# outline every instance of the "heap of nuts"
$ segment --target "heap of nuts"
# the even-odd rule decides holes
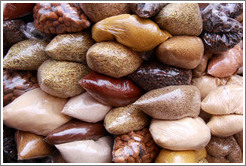
[[[35,88],[38,88],[39,86],[37,81],[36,74],[33,73],[29,71],[19,71],[3,70],[3,93],[4,95],[3,100],[3,104],[4,106],[10,103],[18,97],[25,93],[26,92]]]
[[[79,6],[79,5],[72,3],[37,3],[33,10],[34,12],[33,16],[35,25],[40,31],[50,34],[50,33],[55,34],[59,34],[75,32],[79,32],[86,28],[90,27],[90,23]]]
[[[115,138],[114,142],[113,153],[113,161],[116,163],[148,163],[153,161],[156,157],[159,151],[158,147],[153,140],[151,135],[148,129],[144,127],[144,129],[135,132],[133,131],[127,134],[124,134]]]

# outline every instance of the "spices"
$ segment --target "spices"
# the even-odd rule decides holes
[[[106,132],[103,126],[103,124],[102,122],[94,123],[90,123],[82,122],[78,120],[73,120],[57,128],[48,134],[46,138],[45,137],[45,141],[52,145],[57,144],[67,143],[70,142],[84,140],[91,140],[89,139],[97,140],[97,139],[106,135]]]
[[[80,94],[85,91],[84,90],[78,83],[78,82],[81,78],[82,77],[88,73],[89,71],[88,67],[84,65],[79,63],[62,61],[51,60],[47,60],[39,67],[38,72],[38,81],[41,89],[47,93],[54,96],[62,98],[66,98],[75,96]]]
[[[182,119],[170,121],[160,120],[153,119],[150,126],[150,131],[153,138],[156,144],[163,148],[171,150],[198,150],[205,147],[208,143],[211,137],[210,131],[208,127],[203,120],[199,117],[193,118],[187,117]]]
[[[227,86],[222,86],[212,91],[202,100],[201,105],[201,109],[205,111],[210,114],[218,115],[233,114],[238,114],[242,115],[243,113],[243,86],[235,85],[225,85]]]
[[[239,146],[233,136],[222,138],[221,138],[213,136],[212,137],[210,141],[206,147],[208,154],[213,157],[211,157],[207,157],[208,161],[213,163],[214,161],[213,156],[214,157],[217,158],[224,158],[224,160],[226,160],[232,163],[241,163],[242,161],[243,156],[242,151],[241,151]]]
[[[192,36],[176,36],[164,42],[157,48],[156,53],[157,59],[161,62],[165,64],[177,67],[188,69],[193,69],[197,67],[201,62],[204,51],[204,48],[202,40],[198,37]]]
[[[61,113],[62,108],[63,108],[67,101],[66,99],[57,98],[49,95],[38,88],[36,88],[25,93],[19,97],[11,103],[3,108],[3,122],[6,126],[15,128],[16,129],[24,131],[28,131],[38,135],[46,135],[53,130],[58,127],[69,121],[71,118]]]
[[[197,3],[172,3],[167,5],[158,13],[158,14],[155,18],[156,23],[160,26],[161,29],[165,29],[173,35],[180,35],[197,36],[201,34],[202,30],[202,20],[201,16],[200,9]]]
[[[48,144],[44,141],[42,136],[40,136],[27,132],[17,130],[15,135],[17,147],[18,155],[18,160],[30,159],[43,157],[51,154],[53,150],[53,147]]]
[[[141,90],[130,80],[125,78],[113,78],[99,74],[95,72],[90,72],[90,73],[83,77],[79,82],[80,85],[93,97],[101,103],[116,107],[124,106],[129,104],[132,103],[139,98],[141,94]]]
[[[109,17],[118,15],[123,14],[125,14],[130,13],[129,4],[127,3],[81,3],[79,4],[84,13],[89,17],[90,21],[94,22],[95,23]]]
[[[62,113],[80,120],[82,121],[94,123],[104,120],[104,118],[107,113],[111,108],[111,106],[103,104],[94,99],[88,92],[83,93],[83,94],[70,98],[66,105],[64,107],[62,111]]]
[[[157,61],[146,61],[133,73],[128,76],[128,77],[132,80],[143,89],[146,91],[149,91],[155,89],[161,88],[172,85],[188,85],[191,83],[191,79],[192,75],[191,70],[183,69],[165,65]]]
[[[161,150],[157,157],[155,161],[155,163],[197,163],[201,160],[205,158],[207,154],[205,148],[202,148],[201,150],[177,151],[172,151],[164,149]]]
[[[80,8],[78,4],[70,3],[36,3],[36,4],[33,10],[34,14],[33,15],[35,25],[39,30],[48,34],[52,33],[53,34],[59,34],[75,32],[79,32],[89,27],[90,23],[87,19],[83,12]]]
[[[36,74],[35,72],[25,71],[19,71],[3,70],[3,104],[4,106],[10,103],[18,97],[25,93],[26,92],[39,87],[36,76]]]
[[[144,19],[139,17],[136,15],[124,14],[120,14],[122,15],[113,16],[100,21],[95,24],[92,28],[92,35],[93,39],[97,42],[112,40],[116,39],[116,41],[132,49],[132,50],[140,52],[145,51],[149,51],[155,48],[155,47],[169,38],[173,36],[166,31],[160,29],[156,23],[148,19]]]
[[[226,137],[231,136],[237,133],[242,131],[243,129],[243,115],[237,115],[231,114],[233,115],[213,115],[212,117],[207,124],[207,125],[210,129],[212,135],[220,137]]]
[[[114,108],[109,111],[105,117],[104,121],[104,125],[107,131],[112,134],[117,135],[128,133],[132,131],[135,131],[140,130],[147,126],[149,121],[148,118],[148,116],[141,111],[137,109],[132,105],[128,105],[123,107]]]
[[[72,34],[68,34],[58,35],[49,43],[45,49],[46,54],[56,60],[62,60],[78,62],[85,62],[86,58],[86,53],[88,50],[93,44],[93,40],[89,31],[83,31],[83,32]]]
[[[129,5],[132,11],[132,12],[136,13],[139,17],[145,18],[149,18],[155,16],[163,7],[167,5],[167,3],[130,3]]]
[[[178,86],[169,86],[162,88],[153,90],[148,92],[141,97],[135,102],[134,101],[133,105],[153,118],[158,119],[172,120],[176,119],[180,119],[186,117],[197,117],[200,111],[200,94],[199,90],[195,86],[189,85],[180,85]]]
[[[17,18],[22,17],[26,15],[31,14],[34,6],[36,4],[32,3],[3,3],[3,20],[11,20]]]
[[[134,132],[133,131],[127,134],[122,135],[115,138],[114,142],[113,153],[112,151],[113,157],[113,162],[118,163],[149,163],[153,161],[157,155],[159,151],[158,147],[154,142],[151,135],[146,127],[144,129]]]
[[[111,137],[109,136],[104,136],[106,137],[102,137],[95,141],[93,140],[86,140],[76,141],[62,144],[58,144],[54,146],[58,149],[65,161],[69,162],[70,163],[108,163],[112,162],[112,151],[113,141]]]
[[[115,78],[119,78],[127,75],[134,72],[141,64],[142,60],[138,53],[134,51],[133,51],[127,47],[120,44],[116,42],[101,42],[93,45],[87,52],[86,58],[88,66],[93,70],[102,74],[104,74]]]
[[[37,70],[40,65],[46,60],[50,58],[45,54],[44,50],[47,45],[48,44],[44,41],[38,40],[29,39],[17,43],[10,48],[6,56],[4,57],[3,62],[3,68],[17,70]]]
[[[10,48],[12,45],[17,43],[26,39],[25,35],[21,32],[20,27],[25,25],[25,22],[21,20],[11,20],[9,21],[3,21],[3,41],[6,45],[7,48]]]

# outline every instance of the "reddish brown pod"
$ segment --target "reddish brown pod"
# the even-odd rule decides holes
[[[3,20],[10,20],[24,16],[32,13],[34,5],[36,4],[34,3],[4,3],[3,6]]]
[[[131,80],[124,78],[114,78],[102,75],[95,72],[91,72],[82,78],[79,82],[80,85],[85,89],[86,89],[89,94],[97,100],[102,103],[110,105],[116,107],[124,106],[134,102],[136,100],[141,96],[141,91]]]
[[[65,143],[70,142],[84,140],[88,140],[92,139],[97,140],[97,139],[106,135],[106,131],[103,126],[103,124],[102,122],[94,123],[90,123],[84,122],[77,120],[73,120],[69,122],[54,130],[50,133],[49,133],[45,139],[45,141],[52,145],[57,144]]]
[[[90,23],[87,19],[83,12],[80,8],[78,4],[70,3],[37,3],[34,8],[33,10],[34,14],[33,14],[35,26],[41,31],[50,34],[61,34],[75,32],[79,32],[86,28],[90,27]]]

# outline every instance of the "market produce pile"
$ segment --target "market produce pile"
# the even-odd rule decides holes
[[[40,3],[32,4],[5,3],[3,14],[3,110],[3,154],[5,163],[112,163],[243,163],[243,23],[243,3],[214,3],[208,4],[186,3]]]

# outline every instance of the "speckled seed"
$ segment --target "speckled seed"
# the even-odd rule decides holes
[[[178,86],[170,86],[158,89],[153,90],[148,92],[138,99],[133,105],[153,118],[158,119],[165,119],[169,120],[174,119],[180,119],[186,117],[197,117],[200,111],[200,105],[201,101],[200,97],[200,93],[197,87],[190,85],[180,85]]]
[[[201,14],[199,6],[197,3],[173,3],[165,6],[159,13],[155,18],[156,23],[160,26],[161,29],[165,29],[173,35],[182,35],[197,36],[201,34],[202,30],[203,27]]]
[[[88,16],[91,21],[95,23],[108,17],[109,17],[121,14],[125,14],[130,13],[130,9],[128,4],[126,3],[80,3],[80,6],[84,13]]]
[[[53,59],[60,60],[64,60],[78,62],[85,62],[86,58],[86,54],[88,50],[93,44],[93,40],[90,33],[88,31],[84,31],[79,33],[73,34],[68,34],[58,35],[49,43],[45,49],[46,54],[53,58]]]
[[[9,69],[20,70],[37,70],[40,65],[46,60],[50,57],[46,55],[44,50],[47,45],[47,43],[45,41],[30,39],[29,40],[25,40],[17,43],[11,47],[6,56],[4,57],[3,62],[3,68]]]
[[[132,105],[127,105],[129,106],[120,107],[112,109],[106,116],[104,120],[104,125],[107,131],[111,133],[111,134],[118,135],[128,133],[132,131],[135,131],[143,129],[148,123],[149,122],[148,119],[147,115],[142,112]]]
[[[84,75],[88,74],[89,70],[85,65],[73,62],[60,61],[52,60],[47,60],[39,67],[38,72],[38,81],[41,89],[47,93],[54,96],[62,98],[66,98],[81,94],[84,90],[78,83],[78,82]]]
[[[102,43],[97,43],[92,46],[88,51],[86,57],[87,63],[89,67],[93,70],[98,72],[112,77],[119,78],[127,75],[130,74],[136,70],[141,64],[142,60],[138,53],[116,42],[100,42]]]
[[[197,67],[201,62],[204,51],[204,46],[202,41],[199,37],[191,36],[175,36],[164,42],[157,48],[156,53],[158,60],[165,64],[177,67],[188,69],[193,69]]]

